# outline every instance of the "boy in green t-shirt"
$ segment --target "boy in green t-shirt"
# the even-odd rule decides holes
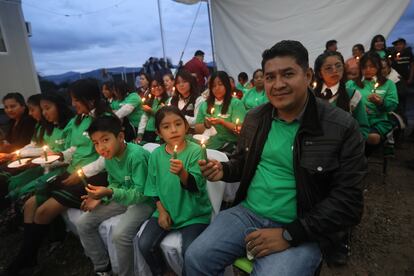
[[[118,257],[119,270],[118,275],[134,275],[134,258],[132,240],[138,231],[141,224],[150,216],[154,209],[152,202],[148,197],[144,196],[144,184],[146,180],[149,155],[143,148],[135,144],[125,143],[120,120],[114,116],[104,116],[95,120],[88,129],[89,134],[97,152],[105,158],[105,168],[108,174],[109,187],[88,184],[85,188],[88,194],[83,197],[81,209],[88,212],[84,213],[77,222],[78,232],[87,256],[92,260],[96,273],[104,275],[111,272],[110,260],[105,246],[100,236],[98,229],[101,222],[113,216],[123,214],[119,222],[113,230],[112,237]]]

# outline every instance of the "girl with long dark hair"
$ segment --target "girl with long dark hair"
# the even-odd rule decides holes
[[[346,77],[344,71],[345,66],[343,56],[338,52],[327,51],[322,54],[316,59],[314,68],[317,85],[314,91],[316,96],[327,100],[332,104],[342,109],[347,112],[350,112],[358,122],[360,127],[360,131],[364,138],[367,139],[369,131],[370,130],[364,103],[361,99],[362,97],[358,90],[347,89],[345,84],[346,82]]]

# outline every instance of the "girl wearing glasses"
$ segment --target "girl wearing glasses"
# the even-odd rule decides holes
[[[314,91],[316,96],[327,100],[332,104],[348,112],[351,112],[353,116],[358,122],[360,127],[360,131],[363,137],[367,139],[369,131],[369,126],[364,104],[361,100],[361,93],[354,89],[346,89],[345,85],[346,79],[344,72],[344,65],[345,67],[343,56],[338,52],[333,52],[329,51],[323,53],[316,59],[314,68],[317,85]]]

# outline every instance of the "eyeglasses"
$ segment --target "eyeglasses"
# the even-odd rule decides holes
[[[335,68],[337,72],[338,71],[342,71],[343,69],[343,65],[341,63],[337,63],[334,65],[330,65],[323,67],[322,66],[322,70],[329,73],[333,73]]]

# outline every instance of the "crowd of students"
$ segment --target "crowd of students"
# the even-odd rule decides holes
[[[359,222],[363,196],[356,187],[361,181],[365,171],[364,143],[366,155],[383,143],[391,149],[393,144],[392,132],[401,125],[392,117],[398,112],[405,119],[405,102],[401,104],[406,83],[412,81],[412,76],[393,69],[404,56],[401,49],[389,54],[382,36],[374,36],[370,52],[364,53],[360,44],[354,45],[352,58],[346,62],[331,40],[326,51],[315,60],[314,75],[309,69],[307,51],[298,41],[282,41],[263,53],[262,68],[255,71],[250,82],[245,72],[239,73],[237,87],[225,71],[214,72],[207,80],[207,89],[201,92],[200,80],[183,68],[175,76],[168,74],[153,78],[145,72],[139,75],[140,84],[135,92],[126,83],[109,81],[100,85],[93,79],[78,80],[68,87],[73,109],[59,93],[44,93],[24,99],[19,93],[9,93],[2,99],[10,128],[0,147],[2,208],[8,207],[10,203],[23,198],[24,239],[20,251],[3,275],[17,275],[22,270],[36,265],[38,251],[50,223],[69,208],[79,208],[86,211],[77,222],[78,233],[86,254],[91,260],[97,275],[110,275],[111,265],[108,253],[99,235],[98,228],[101,222],[115,215],[123,214],[112,235],[119,263],[119,275],[134,275],[133,239],[144,221],[149,220],[139,240],[139,248],[153,275],[162,275],[168,269],[159,247],[162,240],[170,231],[177,230],[182,233],[182,246],[185,263],[183,272],[189,275],[216,275],[242,253],[247,247],[264,267],[271,265],[260,261],[273,252],[296,250],[286,256],[303,253],[304,258],[312,259],[301,275],[312,275],[323,256],[332,263],[344,263],[336,252],[347,246],[339,234],[328,245],[329,235],[343,232]],[[214,181],[222,179],[242,182],[235,201],[240,204],[221,215],[209,226],[212,210],[206,188],[206,179]],[[60,157],[48,166],[25,165],[17,169],[6,168],[9,162],[25,157],[43,156],[43,145],[48,145],[47,154]],[[241,240],[231,246],[219,236],[230,238],[225,233],[228,221],[233,221],[241,229],[252,226],[260,229],[245,238],[247,243],[239,244],[245,237],[234,229],[228,232]],[[265,228],[281,228],[284,243],[277,242],[277,249],[264,249],[257,241],[266,236]],[[230,162],[222,164],[206,158],[195,134],[201,134],[207,148],[221,151],[229,154]],[[162,143],[150,154],[140,146],[149,142]],[[258,265],[253,274],[266,276],[269,270]],[[210,254],[201,263],[203,249]],[[319,204],[336,210],[321,210]],[[221,247],[233,253],[219,252]],[[238,223],[233,216],[244,218]],[[309,180],[312,187],[304,188]],[[406,42],[400,38],[395,44]]]

